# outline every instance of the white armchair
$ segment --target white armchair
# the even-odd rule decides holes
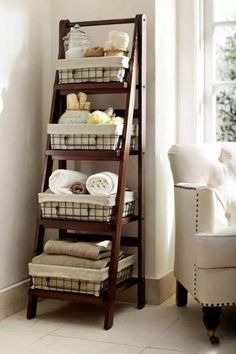
[[[169,158],[175,185],[175,205],[176,227],[175,252],[175,263],[174,270],[177,281],[176,302],[179,307],[187,304],[187,296],[188,292],[203,306],[203,321],[208,331],[208,335],[212,343],[218,342],[215,331],[220,321],[221,308],[225,306],[236,306],[236,300],[236,143],[216,143],[210,144],[175,145],[169,150]]]

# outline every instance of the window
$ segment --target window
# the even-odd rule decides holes
[[[203,0],[204,24],[204,78],[204,99],[205,133],[205,141],[236,141],[236,0]]]

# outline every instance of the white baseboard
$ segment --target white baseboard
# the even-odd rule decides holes
[[[27,279],[8,287],[1,290],[0,291],[0,320],[9,316],[25,308],[27,304],[27,294],[29,287],[29,279]]]
[[[175,293],[175,288],[176,280],[172,271],[163,277],[159,279],[155,278],[146,278],[145,283],[146,281],[146,304],[157,305],[161,304],[163,302],[168,298]],[[117,296],[117,300],[121,301],[130,302],[136,302],[137,291],[137,287],[135,286],[131,288],[124,291],[118,289]]]
[[[4,289],[0,290],[0,320],[13,314],[23,309],[27,306],[27,294],[29,287],[29,279],[25,280]],[[172,271],[160,279],[150,278],[146,279],[146,304],[159,305],[169,297],[175,292],[175,279]],[[125,291],[121,290],[117,292],[117,301],[136,302],[136,286],[135,286]]]

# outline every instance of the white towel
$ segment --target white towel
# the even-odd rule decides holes
[[[109,42],[111,42],[111,44],[113,47],[113,48],[121,50],[127,50],[129,42],[129,37],[128,33],[124,32],[116,31],[110,31],[108,35]],[[107,44],[106,45],[107,47]]]
[[[49,187],[52,192],[56,194],[72,194],[71,186],[75,183],[79,182],[81,183],[85,183],[88,177],[86,174],[79,172],[71,170],[70,170],[58,169],[60,170],[55,170],[51,175],[49,179]]]
[[[65,111],[67,112],[63,113],[58,122],[58,124],[83,124],[87,123],[90,113],[89,111],[83,110],[85,111],[79,110],[67,110]]]
[[[102,172],[89,176],[86,182],[86,187],[87,189],[91,195],[100,196],[107,196],[112,194],[117,193],[118,183],[118,175],[111,172]]]

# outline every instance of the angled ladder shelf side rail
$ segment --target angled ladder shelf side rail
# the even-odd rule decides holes
[[[105,307],[105,320],[104,329],[110,329],[113,323],[114,305],[118,263],[118,258],[120,246],[120,241],[122,229],[122,220],[125,190],[126,184],[127,166],[128,162],[130,141],[131,135],[132,121],[134,112],[135,92],[137,68],[137,54],[138,26],[138,19],[136,18],[133,37],[133,43],[129,73],[129,85],[130,89],[126,97],[126,102],[125,117],[127,118],[124,123],[123,142],[122,146],[123,156],[120,162],[119,173],[119,179],[116,203],[115,221],[116,229],[113,235],[111,259],[109,271],[108,292],[108,298]]]

